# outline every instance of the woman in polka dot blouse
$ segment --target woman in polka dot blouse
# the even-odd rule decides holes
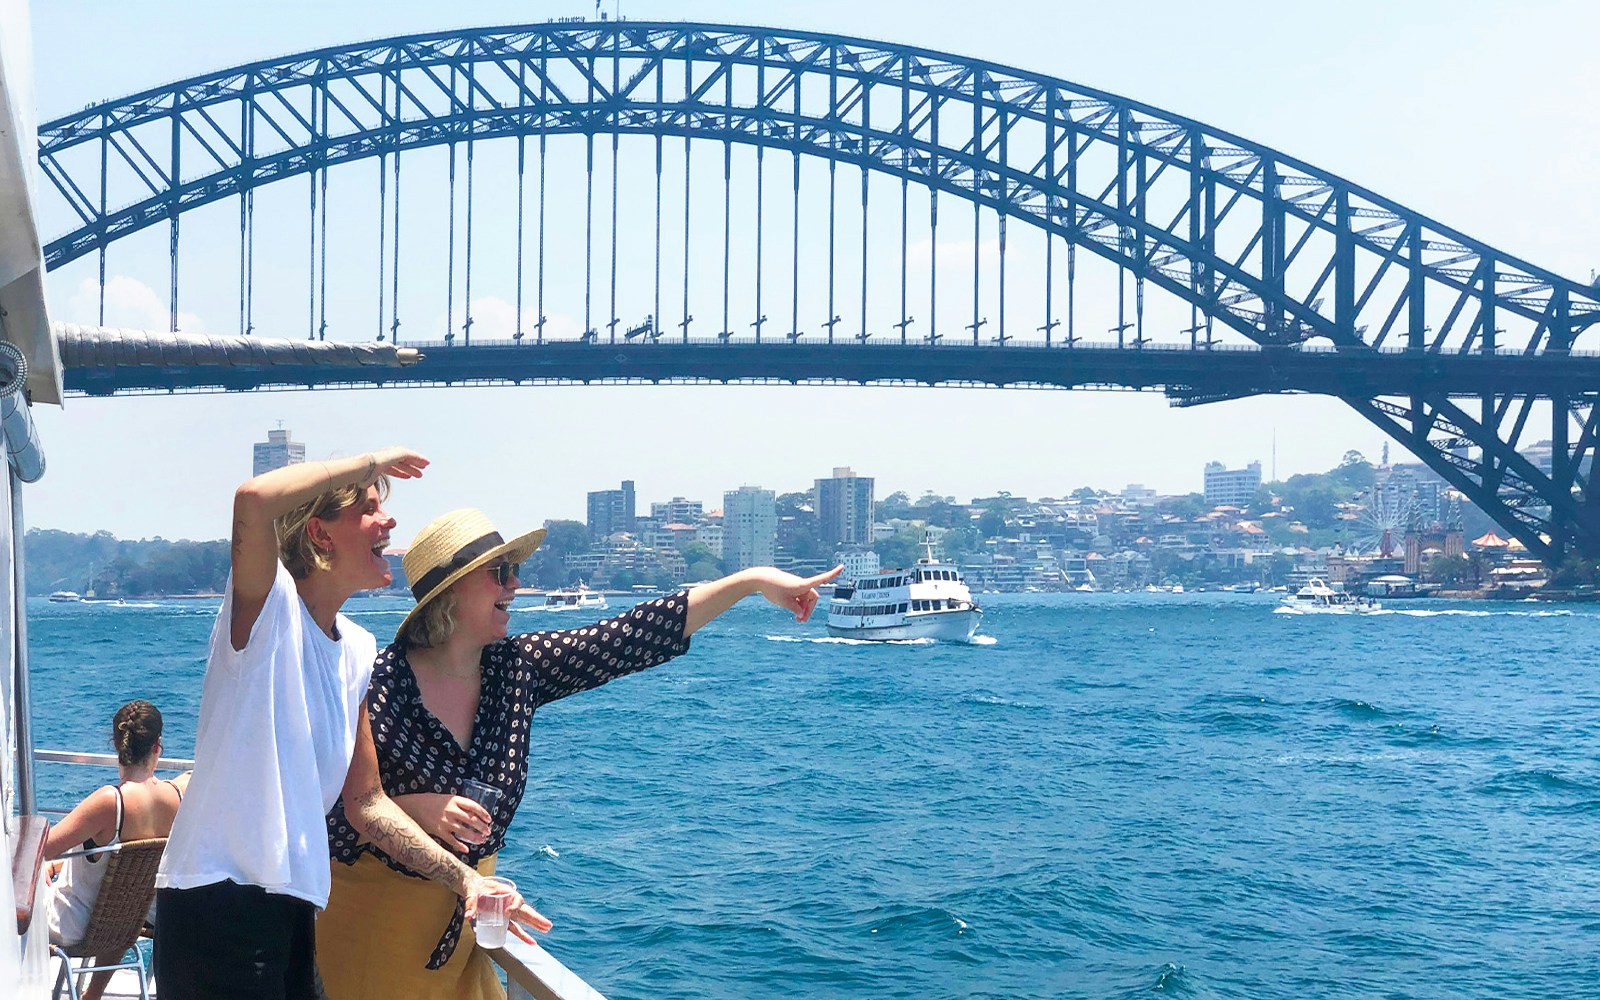
[[[754,568],[637,606],[626,613],[581,629],[507,635],[518,567],[544,539],[539,529],[506,542],[481,512],[469,509],[446,514],[421,530],[403,561],[417,603],[400,626],[394,643],[378,654],[367,700],[384,790],[426,830],[488,875],[523,794],[527,775],[532,717],[538,706],[667,661],[687,651],[691,634],[748,595],[759,594],[805,621],[818,603],[817,586],[833,580],[839,569],[807,580],[769,567]],[[504,997],[505,993],[453,894],[416,875],[361,838],[345,819],[342,801],[328,815],[334,886],[327,909],[317,923],[317,959],[329,1000],[387,997]],[[489,809],[461,793],[467,780],[485,784],[500,793]]]

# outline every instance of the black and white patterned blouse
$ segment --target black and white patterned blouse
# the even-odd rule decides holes
[[[537,707],[664,662],[689,650],[685,629],[688,603],[687,591],[640,604],[624,614],[583,628],[512,635],[483,648],[480,697],[469,748],[463,749],[445,725],[426,709],[404,648],[396,642],[378,654],[368,692],[369,714],[384,790],[392,796],[414,793],[459,794],[464,781],[471,778],[503,790],[502,798],[492,813],[492,834],[483,844],[471,846],[463,859],[470,866],[499,851],[524,792],[529,763],[531,720]],[[350,865],[364,852],[370,852],[396,872],[422,878],[371,844],[364,844],[347,819],[341,797],[326,817],[332,859]],[[463,908],[460,901],[427,966],[439,969],[453,954],[462,928]]]

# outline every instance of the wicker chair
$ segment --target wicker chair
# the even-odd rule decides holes
[[[155,896],[155,878],[166,842],[165,837],[126,842],[107,849],[102,860],[107,866],[82,942],[64,946],[52,946],[52,952],[63,961],[53,996],[59,997],[64,984],[73,1000],[98,1000],[117,969],[133,969],[137,974],[141,998],[149,1000],[148,980],[142,956],[135,945]],[[93,974],[87,989],[80,992],[77,985],[80,976]],[[70,959],[81,960],[75,968]]]

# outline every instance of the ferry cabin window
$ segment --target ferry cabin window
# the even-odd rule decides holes
[[[904,614],[908,609],[907,603],[900,603],[898,606],[898,613]]]

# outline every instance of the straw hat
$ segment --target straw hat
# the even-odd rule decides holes
[[[548,533],[543,529],[536,529],[506,542],[487,517],[480,510],[468,508],[444,514],[421,529],[402,559],[402,565],[417,603],[396,631],[402,631],[425,605],[469,573],[501,557],[512,563],[522,563],[538,548]]]

